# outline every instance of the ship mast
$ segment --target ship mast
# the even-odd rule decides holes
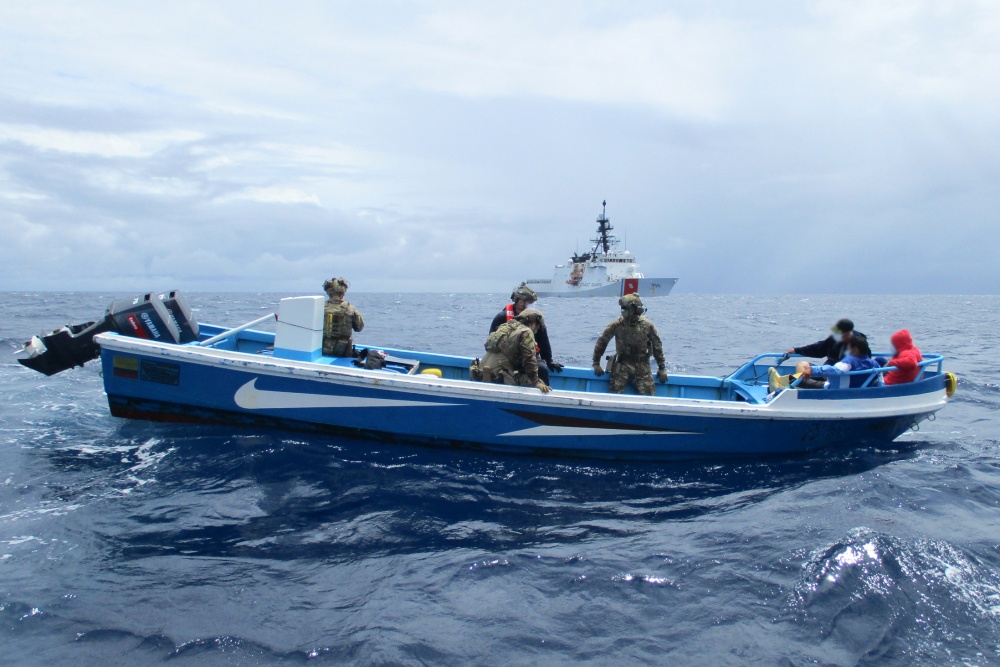
[[[617,242],[617,238],[609,233],[613,228],[609,220],[606,216],[606,199],[602,203],[602,214],[597,218],[598,228],[598,234],[597,238],[591,239],[594,249],[595,255],[601,248],[605,254],[609,252],[612,245]]]

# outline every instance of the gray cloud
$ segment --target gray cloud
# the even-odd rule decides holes
[[[681,277],[680,290],[779,293],[828,292],[1000,292],[997,177],[1000,173],[998,102],[1000,10],[987,3],[887,3],[810,2],[789,13],[786,4],[636,5],[626,9],[601,3],[489,6],[400,4],[391,12],[307,2],[288,10],[267,3],[177,4],[156,8],[48,3],[0,7],[0,235],[1,289],[73,289],[313,290],[330,274],[347,275],[357,290],[503,291],[519,279],[543,276],[590,237],[601,198],[648,275]]]

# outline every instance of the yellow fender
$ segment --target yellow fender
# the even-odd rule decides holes
[[[421,371],[420,374],[425,375],[431,375],[439,378],[443,377],[441,369],[436,368],[426,368]]]
[[[945,382],[946,394],[948,398],[953,397],[957,390],[958,378],[953,372],[945,372]]]

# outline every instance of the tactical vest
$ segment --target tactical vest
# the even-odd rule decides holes
[[[506,321],[511,321],[515,316],[514,308],[514,304],[506,304],[505,309]],[[541,350],[540,346],[536,342],[535,349],[536,354],[540,354]]]
[[[616,351],[619,361],[627,363],[648,362],[651,352],[648,334],[640,319],[635,325],[625,323],[617,328],[615,333]]]
[[[352,337],[353,325],[353,318],[350,306],[344,302],[337,304],[330,304],[332,308],[328,306],[325,311],[324,333],[324,337],[331,339],[349,339]]]
[[[495,370],[516,370],[515,364],[519,361],[521,335],[524,335],[524,325],[515,325],[505,324],[489,335],[485,344],[485,348],[488,353],[483,359],[483,364]]]

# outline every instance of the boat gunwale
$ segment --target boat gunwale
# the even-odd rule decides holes
[[[182,345],[134,338],[114,333],[101,333],[94,340],[105,350],[180,359],[186,362],[206,366],[220,365],[238,370],[279,377],[295,376],[300,378],[361,388],[411,392],[422,396],[483,401],[487,400],[544,407],[626,412],[647,414],[654,413],[701,417],[708,416],[731,419],[832,420],[844,420],[915,415],[938,411],[948,403],[941,375],[927,378],[920,383],[941,383],[942,387],[904,396],[864,397],[809,402],[795,410],[797,392],[784,392],[768,403],[753,403],[729,400],[631,395],[556,389],[545,395],[534,388],[489,384],[419,375],[387,374],[383,371],[261,356],[253,353],[199,346],[195,343]],[[673,377],[705,378],[709,376],[680,376]],[[472,361],[466,358],[455,356],[455,360]],[[858,410],[862,404],[868,409]]]

